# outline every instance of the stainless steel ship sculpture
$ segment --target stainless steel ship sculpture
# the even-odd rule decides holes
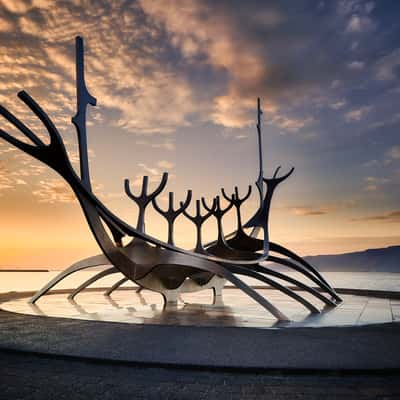
[[[249,296],[281,321],[289,321],[288,317],[268,300],[243,281],[239,276],[251,277],[283,293],[300,303],[313,313],[319,313],[320,309],[308,299],[314,298],[325,306],[334,307],[342,300],[317,270],[301,257],[282,246],[269,240],[268,226],[271,201],[276,188],[293,173],[294,168],[279,177],[279,166],[272,177],[266,179],[263,172],[261,125],[261,106],[258,98],[258,119],[257,123],[259,158],[259,176],[255,183],[259,196],[259,208],[251,219],[242,225],[241,207],[251,194],[252,186],[242,198],[236,186],[231,196],[222,188],[222,195],[229,205],[223,209],[219,195],[214,198],[210,206],[204,198],[196,200],[194,214],[187,211],[192,199],[192,192],[188,191],[186,199],[175,209],[173,193],[169,193],[169,208],[163,211],[156,200],[167,184],[168,174],[164,173],[158,188],[151,193],[148,192],[148,177],[143,177],[142,190],[138,196],[131,192],[129,180],[125,179],[125,192],[136,204],[139,210],[137,225],[133,227],[122,220],[104,205],[92,191],[89,170],[86,128],[86,111],[88,105],[96,106],[96,99],[88,92],[84,77],[84,61],[83,38],[76,37],[76,67],[77,113],[72,119],[77,131],[80,161],[80,177],[70,163],[62,137],[49,117],[27,92],[21,91],[17,95],[39,119],[49,134],[50,143],[46,144],[22,122],[4,107],[0,106],[0,114],[19,130],[31,143],[20,140],[0,129],[0,137],[12,145],[47,165],[59,174],[70,185],[80,204],[90,228],[103,254],[80,261],[63,271],[34,295],[30,301],[34,303],[64,278],[78,271],[98,265],[112,265],[81,285],[70,294],[71,298],[97,280],[107,275],[120,273],[124,276],[105,292],[107,296],[125,282],[131,281],[144,288],[161,293],[167,303],[176,302],[180,293],[212,288],[215,296],[219,296],[226,281],[230,282]],[[197,237],[195,249],[189,251],[174,245],[174,221],[182,215],[190,220],[196,227]],[[147,234],[145,230],[145,212],[150,204],[168,222],[168,242],[164,242]],[[207,219],[212,217],[216,219],[218,231],[216,241],[204,245],[202,239],[202,226]],[[223,232],[223,217],[231,208],[236,212],[237,230],[227,236]],[[269,268],[264,261],[271,261],[297,272],[309,280],[307,284],[282,272]],[[122,238],[130,238],[129,244],[123,245]],[[107,233],[106,226],[112,234]],[[262,239],[257,238],[261,232]]]

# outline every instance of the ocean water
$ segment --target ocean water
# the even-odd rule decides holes
[[[324,272],[323,275],[332,286],[339,288],[345,288],[368,289],[381,290],[400,291],[400,273],[354,272]],[[31,291],[38,290],[61,271],[37,272],[5,272],[0,270],[0,293],[12,291]],[[95,274],[99,272],[99,269],[90,271],[81,271],[71,275],[56,285],[55,289],[68,289],[75,288]],[[105,277],[94,284],[90,287],[106,287],[110,286],[122,277],[120,273]],[[243,278],[244,281],[251,285],[260,285],[260,283],[250,278]],[[300,274],[294,273],[287,273],[291,276],[306,282],[308,280],[302,278]],[[132,286],[135,284],[127,283],[123,286]]]

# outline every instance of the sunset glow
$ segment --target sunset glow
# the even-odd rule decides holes
[[[139,190],[143,175],[149,175],[151,187],[157,185],[163,171],[169,171],[170,180],[162,200],[166,204],[168,191],[175,191],[177,199],[183,199],[187,189],[192,189],[195,199],[202,194],[212,199],[223,186],[230,190],[237,184],[243,193],[257,177],[256,99],[262,97],[263,119],[264,169],[268,176],[281,164],[284,172],[295,165],[296,171],[279,189],[274,199],[271,226],[271,238],[305,255],[339,253],[400,244],[400,147],[398,138],[400,125],[400,58],[398,13],[400,6],[396,1],[377,2],[357,0],[333,2],[289,1],[225,1],[175,0],[168,6],[161,0],[86,3],[42,0],[1,0],[0,9],[0,102],[44,139],[48,140],[41,125],[16,96],[19,90],[27,90],[51,117],[67,143],[69,153],[79,172],[76,133],[70,119],[76,113],[74,50],[74,36],[83,35],[86,43],[86,83],[99,105],[88,109],[88,132],[90,167],[96,195],[111,209],[132,225],[136,225],[137,209],[124,193],[123,180],[130,177],[134,189]],[[0,268],[25,267],[63,268],[77,260],[100,252],[88,228],[77,201],[68,186],[50,169],[0,141]],[[194,229],[181,217],[176,224],[177,245],[189,248],[195,243]],[[154,236],[166,240],[166,223],[154,213],[149,213],[145,229]],[[250,217],[258,205],[255,192],[245,211],[245,217]],[[205,226],[206,239],[215,238],[214,221]],[[233,214],[226,217],[225,233],[235,229]],[[0,128],[21,137],[7,121],[2,118]]]

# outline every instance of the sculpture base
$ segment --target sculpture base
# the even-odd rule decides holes
[[[76,298],[76,302],[67,302],[66,297],[67,291],[56,291],[36,306],[27,304],[30,293],[14,293],[0,296],[0,309],[14,312],[0,311],[0,347],[9,349],[75,357],[141,363],[207,367],[301,369],[325,369],[329,370],[398,368],[400,364],[400,352],[396,351],[400,332],[400,324],[395,322],[400,316],[396,312],[399,302],[383,291],[376,297],[355,295],[358,291],[346,295],[343,305],[318,315],[297,315],[297,320],[288,324],[269,320],[262,308],[250,307],[237,289],[225,289],[223,295],[229,307],[223,304],[212,305],[212,290],[182,296],[202,300],[202,304],[187,304],[178,302],[175,308],[162,309],[163,298],[158,294],[147,291],[137,294],[133,288],[118,291],[110,299],[97,289],[87,291]],[[260,289],[275,301],[280,301],[272,290]]]

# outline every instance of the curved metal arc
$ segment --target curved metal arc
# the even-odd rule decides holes
[[[224,188],[221,188],[221,191],[222,195],[226,201],[230,203],[233,202],[234,198],[234,195],[228,196],[226,193]]]
[[[180,202],[180,206],[176,209],[174,209],[173,200],[173,192],[169,192],[169,205],[167,210],[162,210],[159,206],[155,198],[152,199],[152,204],[156,211],[167,219],[169,218],[176,217],[172,219],[174,219],[180,214],[184,212],[186,210],[190,203],[192,198],[192,190],[188,190],[186,198],[184,202]]]
[[[36,136],[30,129],[11,113],[4,107],[0,104],[0,114],[13,125],[24,134],[27,138],[31,140],[31,142],[37,146],[45,146],[41,139]]]
[[[44,147],[49,147],[52,145],[56,145],[59,141],[61,137],[58,132],[56,127],[48,116],[35,100],[24,90],[21,90],[17,95],[31,110],[39,119],[43,124],[47,130],[49,134],[50,138],[50,145],[44,145]]]
[[[102,254],[82,260],[72,265],[65,270],[61,272],[43,287],[37,292],[35,294],[29,301],[30,304],[34,304],[38,299],[44,295],[57,284],[70,275],[81,270],[85,269],[90,268],[108,263],[108,260],[105,255]]]
[[[235,195],[236,201],[240,201],[242,203],[246,201],[250,196],[252,192],[252,187],[250,184],[248,187],[248,191],[244,197],[242,198],[239,197],[238,187],[236,185],[235,188]]]
[[[202,225],[212,214],[215,209],[216,205],[216,200],[214,197],[213,202],[210,211],[208,211],[205,215],[201,215],[201,209],[200,200],[196,200],[196,215],[193,216],[188,213],[186,209],[184,210],[183,211],[183,215],[197,225],[197,224]],[[183,204],[181,201],[181,206],[183,206]]]
[[[237,266],[233,266],[235,267],[230,268],[232,272],[242,275],[248,276],[261,281],[269,285],[285,294],[300,303],[313,313],[320,313],[320,311],[312,304],[301,296],[296,293],[292,290],[282,285],[275,281],[260,274],[255,271],[245,268]]]
[[[293,284],[307,292],[311,294],[329,306],[337,306],[331,299],[327,298],[318,291],[311,287],[298,280],[291,277],[265,267],[259,265],[255,267],[255,271],[265,274],[270,275],[287,282]]]
[[[310,271],[328,287],[332,289],[334,289],[332,287],[316,269],[309,263],[303,258],[292,251],[286,248],[285,247],[274,242],[270,242],[270,250],[283,255],[292,259],[300,264]]]
[[[106,296],[110,296],[112,292],[113,292],[119,288],[121,285],[130,280],[126,277],[124,277],[122,278],[116,282],[108,289],[106,291],[104,294]]]
[[[281,257],[269,256],[268,260],[288,267],[293,269],[301,273],[306,276],[312,281],[315,283],[323,290],[339,301],[343,301],[341,299],[331,287],[326,285],[323,281],[320,280],[314,275],[300,266],[295,264],[292,262],[288,260],[280,258]]]
[[[119,270],[115,267],[111,267],[111,268],[101,271],[97,274],[88,279],[84,282],[81,285],[68,295],[68,299],[73,300],[77,294],[78,294],[92,284],[106,276],[119,272]]]
[[[225,209],[222,209],[220,203],[220,196],[216,196],[216,211],[215,209],[214,214],[216,217],[219,213],[221,217],[221,218],[233,207],[234,203],[233,204],[234,199],[234,195],[232,194],[231,198],[228,205]]]
[[[281,168],[281,166],[278,166],[275,171],[273,175],[273,179],[275,179],[276,178],[278,173]]]
[[[209,208],[204,197],[201,197],[201,202],[206,211],[208,211],[210,214],[212,211],[215,212],[215,210],[213,210],[213,207]],[[214,199],[213,197],[213,204],[212,202],[213,206],[215,202],[217,208],[217,197],[215,197]]]
[[[184,202],[180,202],[180,208],[175,212],[179,212],[179,214],[186,210],[190,204],[192,199],[192,190],[188,190],[187,192],[187,196]]]
[[[137,196],[133,194],[130,188],[130,180],[127,178],[125,178],[124,183],[125,191],[128,197],[135,201],[139,201],[141,200],[148,203],[155,197],[162,192],[166,185],[168,181],[168,173],[164,172],[162,176],[161,180],[157,188],[153,192],[149,194],[147,193],[148,181],[148,176],[143,177],[142,189],[141,194]]]
[[[230,203],[233,202],[233,204],[237,207],[241,205],[243,203],[250,197],[252,191],[252,187],[250,184],[248,187],[248,191],[244,197],[240,199],[238,187],[236,185],[234,188],[234,194],[230,196],[227,195],[225,189],[221,187],[221,192],[226,201]]]
[[[137,196],[132,193],[130,186],[130,180],[127,178],[125,178],[124,181],[124,189],[127,196],[132,200],[137,201],[141,196],[141,195]],[[143,176],[142,186],[142,196],[148,178],[147,176]]]
[[[267,178],[263,177],[263,181],[268,185],[272,185],[276,186],[277,185],[288,178],[294,172],[295,168],[293,166],[289,171],[289,172],[282,176],[278,177],[276,177],[277,174],[281,167],[279,166],[276,170],[273,176],[273,178]]]

